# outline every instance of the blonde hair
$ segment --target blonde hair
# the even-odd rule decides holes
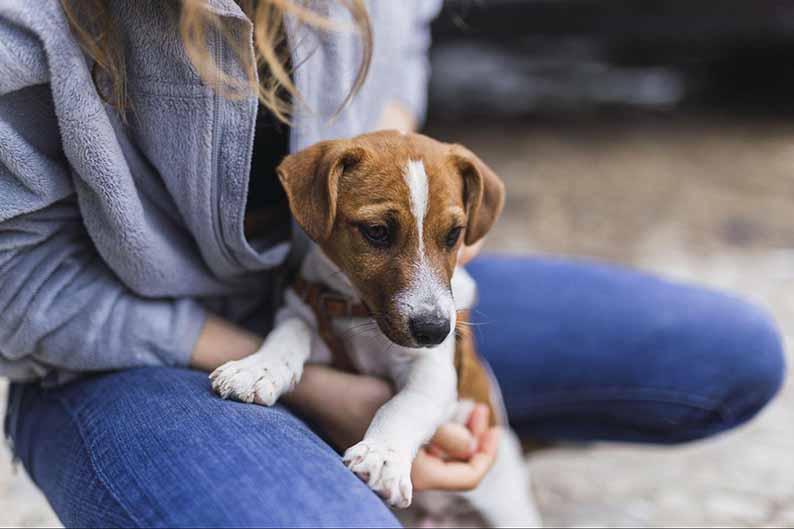
[[[304,104],[289,72],[289,53],[284,26],[284,15],[292,15],[299,23],[318,31],[344,31],[349,29],[336,24],[294,0],[237,0],[241,8],[252,21],[254,28],[254,63],[251,62],[245,39],[223,30],[220,17],[206,8],[205,0],[180,0],[179,30],[187,55],[203,81],[225,97],[236,98],[256,94],[260,101],[282,122],[289,123],[296,103]],[[60,0],[71,29],[81,47],[94,62],[93,73],[95,84],[100,95],[119,112],[123,120],[128,106],[125,56],[117,22],[109,11],[108,0]],[[367,76],[372,57],[373,43],[372,27],[363,0],[339,0],[349,12],[353,20],[353,28],[361,37],[363,53],[354,81],[344,100],[340,104],[338,112],[344,108],[361,88]],[[206,44],[207,31],[212,28],[218,29],[230,46],[246,73],[246,80],[235,79],[221,70],[211,56]],[[97,80],[101,76],[107,79],[107,90],[101,90]],[[256,83],[258,69],[268,72]]]

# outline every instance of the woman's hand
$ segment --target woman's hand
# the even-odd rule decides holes
[[[500,428],[489,428],[489,408],[478,403],[465,426],[455,423],[448,423],[442,426],[428,445],[420,450],[413,463],[411,476],[414,490],[435,490],[458,491],[470,490],[476,487],[491,468],[496,458],[501,432]]]
[[[464,265],[466,264],[478,255],[484,245],[485,239],[481,239],[475,243],[471,246],[461,245],[458,256],[458,265]]]
[[[379,130],[389,130],[393,129],[407,131],[415,131],[417,127],[417,123],[415,119],[404,105],[398,101],[395,100],[390,102],[385,106],[381,115],[378,120],[376,127]]]
[[[336,447],[343,449],[353,445],[362,439],[377,410],[394,395],[391,387],[382,380],[372,377],[352,375],[321,366],[306,366],[302,379],[294,391],[282,397],[287,403],[316,423]],[[500,434],[497,428],[488,428],[489,412],[487,407],[477,405],[465,425],[449,423],[442,426],[428,445],[420,450],[412,466],[412,481],[415,490],[444,490],[453,491],[468,490],[477,486],[494,462]]]

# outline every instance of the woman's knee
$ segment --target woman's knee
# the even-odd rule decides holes
[[[745,317],[740,320],[734,320],[734,326],[727,331],[736,345],[725,356],[728,363],[726,374],[726,396],[725,407],[729,413],[729,418],[737,425],[749,420],[768,404],[781,388],[785,377],[785,355],[779,331],[771,315],[755,307],[745,304],[744,309]]]
[[[714,293],[713,308],[705,313],[710,317],[708,323],[697,317],[686,323],[684,334],[689,336],[690,355],[689,368],[695,376],[690,380],[701,387],[692,387],[691,391],[704,393],[713,403],[714,409],[709,413],[704,413],[702,423],[695,425],[692,431],[681,433],[686,437],[693,438],[704,437],[739,426],[754,417],[771,401],[781,388],[785,377],[785,355],[780,334],[773,318],[766,312],[746,302]],[[681,347],[687,347],[687,342],[682,340]]]

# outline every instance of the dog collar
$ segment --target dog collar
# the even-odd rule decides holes
[[[317,312],[321,312],[330,318],[357,318],[370,317],[371,313],[363,303],[355,302],[324,284],[319,282],[311,282],[299,276],[295,280],[292,287],[295,292],[300,298]]]

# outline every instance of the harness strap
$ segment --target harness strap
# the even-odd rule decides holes
[[[362,303],[355,303],[321,283],[317,282],[310,282],[299,276],[294,281],[292,287],[295,292],[312,310],[316,318],[319,334],[331,352],[333,367],[340,370],[351,373],[356,373],[357,371],[348,353],[343,339],[334,332],[332,322],[334,318],[351,317],[369,317],[370,313]]]

